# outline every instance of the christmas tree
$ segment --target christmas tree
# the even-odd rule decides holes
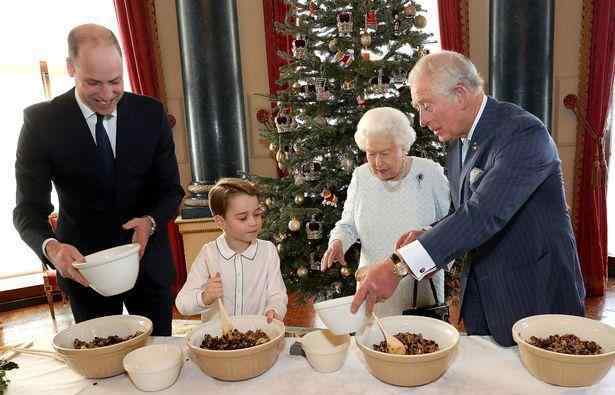
[[[292,37],[292,53],[279,53],[288,63],[281,68],[278,84],[283,88],[271,97],[274,107],[271,118],[264,119],[262,135],[270,143],[269,147],[277,162],[282,176],[276,179],[257,177],[266,198],[267,213],[262,237],[273,241],[277,246],[281,261],[282,274],[289,292],[298,291],[303,297],[314,297],[319,300],[353,294],[355,290],[354,273],[357,267],[360,245],[355,245],[346,254],[347,267],[338,265],[325,272],[320,272],[320,260],[327,248],[329,232],[341,216],[347,187],[355,167],[365,161],[364,154],[358,150],[354,140],[356,126],[363,113],[374,107],[388,106],[400,109],[412,119],[418,137],[409,154],[432,159],[444,165],[445,155],[443,147],[430,131],[420,127],[416,113],[412,106],[406,80],[409,70],[427,51],[424,47],[431,35],[424,32],[426,17],[419,3],[406,0],[288,0],[289,9],[284,23],[275,24],[277,30]]]

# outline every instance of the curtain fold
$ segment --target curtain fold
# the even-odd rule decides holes
[[[601,296],[605,293],[608,274],[607,230],[606,201],[606,163],[604,155],[604,137],[608,107],[613,89],[615,24],[613,20],[615,16],[615,0],[584,0],[583,7],[582,37],[580,63],[580,77],[576,110],[578,114],[577,150],[575,164],[575,186],[573,215],[581,265],[588,296]]]
[[[284,0],[263,0],[264,22],[265,32],[269,82],[270,94],[275,94],[280,88],[276,83],[280,75],[279,69],[282,65],[287,64],[285,60],[278,56],[278,51],[290,52],[291,44],[291,37],[276,32],[275,27],[276,22],[284,23],[288,9]]]
[[[166,106],[166,99],[158,38],[154,0],[114,0],[114,4],[118,21],[121,43],[133,92],[153,97],[161,101]],[[173,218],[167,225],[170,247],[177,275],[175,281],[172,285],[172,291],[175,296],[183,285],[187,277],[182,238]],[[175,125],[174,117],[168,113],[171,128]]]
[[[469,57],[469,21],[468,0],[438,0],[438,7],[440,34],[440,40],[442,49],[454,51]]]

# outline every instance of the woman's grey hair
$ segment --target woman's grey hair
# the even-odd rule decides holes
[[[484,81],[478,73],[473,63],[465,56],[456,52],[450,51],[442,51],[427,55],[422,57],[411,70],[408,77],[408,85],[412,86],[415,81],[419,78],[425,78],[430,80],[435,93],[445,96],[450,97],[455,86],[459,84],[467,88],[470,92],[478,94],[483,92]]]
[[[413,143],[416,141],[416,134],[410,122],[409,116],[397,109],[389,107],[374,108],[366,112],[361,118],[358,124],[354,137],[358,147],[363,151],[365,151],[368,138],[372,137],[379,138],[390,138],[394,144],[400,147],[403,152],[408,152]]]

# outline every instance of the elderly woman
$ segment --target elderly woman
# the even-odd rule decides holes
[[[344,254],[355,241],[361,240],[361,250],[358,275],[366,267],[391,255],[398,238],[410,229],[419,229],[439,220],[447,214],[450,203],[448,182],[440,165],[430,160],[406,155],[417,137],[406,114],[394,108],[382,107],[368,110],[358,123],[355,140],[359,148],[366,153],[367,163],[355,169],[348,190],[342,216],[330,234],[329,246],[321,261],[321,267],[324,271],[336,262],[345,265]],[[407,275],[390,298],[376,306],[376,313],[381,316],[398,315],[411,306],[414,284],[413,280]],[[436,303],[428,280],[423,280],[418,286],[416,306],[420,307]],[[441,271],[432,276],[440,303],[444,298],[444,275]]]

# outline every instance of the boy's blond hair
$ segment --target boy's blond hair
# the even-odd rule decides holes
[[[228,203],[231,197],[240,194],[245,194],[249,196],[256,196],[260,201],[260,193],[256,184],[246,179],[232,178],[221,178],[209,192],[208,196],[210,209],[213,215],[219,215],[224,217],[228,207]]]

